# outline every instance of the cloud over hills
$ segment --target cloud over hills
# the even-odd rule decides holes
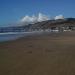
[[[20,25],[24,25],[33,24],[38,22],[47,21],[45,20],[50,20],[52,19],[48,16],[41,13],[39,13],[36,17],[35,15],[29,16],[27,15],[23,17],[20,21]],[[59,16],[55,16],[53,19],[55,20],[60,19],[64,19],[64,16],[62,15],[57,15]]]
[[[54,18],[55,20],[60,19],[64,19],[64,16],[63,15],[59,15]]]
[[[29,16],[27,15],[20,20],[20,23],[27,25],[29,24],[33,24],[38,22],[47,21],[45,20],[49,20],[51,19],[47,16],[41,13],[39,13],[38,16],[32,15],[34,16]]]

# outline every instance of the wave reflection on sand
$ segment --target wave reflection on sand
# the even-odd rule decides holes
[[[4,41],[15,40],[21,37],[31,36],[32,35],[36,35],[44,33],[45,32],[39,31],[35,31],[31,32],[14,32],[4,33],[0,33],[0,42]]]

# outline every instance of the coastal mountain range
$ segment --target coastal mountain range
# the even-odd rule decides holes
[[[64,18],[62,19],[58,19],[48,20],[40,22],[39,22],[32,24],[24,25],[24,23],[21,27],[21,25],[19,26],[5,27],[0,27],[0,33],[7,32],[20,32],[29,31],[33,30],[33,31],[37,29],[37,30],[42,29],[48,29],[52,27],[65,26],[69,25],[70,26],[75,26],[75,18]]]

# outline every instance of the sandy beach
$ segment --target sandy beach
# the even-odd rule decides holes
[[[12,41],[4,42],[0,43],[0,75],[75,75],[75,32],[64,32],[60,33],[54,33],[39,35],[25,37]]]

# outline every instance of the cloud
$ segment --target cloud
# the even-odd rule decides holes
[[[49,20],[49,17],[41,13],[39,13],[38,18],[38,22]]]
[[[39,22],[46,21],[47,20],[51,20],[51,18],[46,15],[45,15],[41,13],[39,13],[36,17],[35,15],[29,16],[27,15],[22,18],[19,22],[18,25],[24,25],[33,24]],[[54,17],[55,20],[60,19],[64,19],[64,16],[63,15],[59,15]]]
[[[60,19],[64,19],[64,16],[63,15],[59,15],[54,18],[55,20]]]
[[[32,15],[34,16],[27,16],[23,17],[20,21],[20,23],[25,25],[32,24],[39,22],[45,21],[50,19],[49,18],[49,17],[41,13],[39,13],[38,16]]]

